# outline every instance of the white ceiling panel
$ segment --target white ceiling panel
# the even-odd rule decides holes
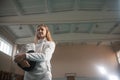
[[[35,14],[41,13],[45,13],[46,8],[45,4],[45,0],[18,0],[18,3],[23,10],[23,13],[26,14],[34,14],[37,13]]]
[[[90,28],[91,28],[93,24],[91,23],[80,23],[78,24],[73,25],[75,26],[71,26],[73,27],[72,30],[73,32],[78,33],[78,32],[81,33],[88,33]]]
[[[94,33],[97,33],[104,34],[108,33],[112,30],[110,29],[114,29],[113,28],[115,24],[116,23],[97,23],[95,29],[94,28]]]
[[[79,9],[82,10],[102,10],[103,5],[105,4],[105,0],[89,0],[91,1],[87,0],[78,0]]]
[[[108,3],[106,5],[107,10],[110,11],[119,11],[120,9],[120,0],[107,0]]]
[[[7,27],[12,31],[13,35],[14,33],[16,37],[19,38],[29,37],[33,36],[32,32],[29,26],[27,25],[15,25]]]
[[[62,11],[68,11],[73,10],[74,6],[74,2],[76,1],[72,0],[49,0],[49,5],[51,8],[52,13],[53,12]]]
[[[60,34],[69,33],[70,31],[70,25],[68,24],[61,24],[57,25],[55,24],[53,28],[53,30],[54,32],[52,33],[56,34]]]
[[[12,0],[0,0],[0,17],[7,16],[17,16],[14,5],[13,6],[13,2],[10,1]]]

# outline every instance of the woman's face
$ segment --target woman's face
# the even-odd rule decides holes
[[[46,32],[47,34],[46,28],[43,26],[39,27],[37,29],[37,37],[38,39],[42,39],[46,37]]]

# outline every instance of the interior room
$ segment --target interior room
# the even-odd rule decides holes
[[[51,60],[51,64],[52,80],[120,80],[119,78],[120,74],[120,1],[118,0],[0,0],[0,80],[23,80],[24,75],[25,71],[23,70],[14,62],[15,56],[17,54],[21,51],[22,46],[27,44],[34,43],[34,38],[37,26],[41,24],[46,24],[48,27],[50,31],[56,46]]]

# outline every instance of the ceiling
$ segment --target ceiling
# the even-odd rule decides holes
[[[28,43],[33,41],[34,35],[35,30],[37,25],[42,23],[47,24],[51,32],[54,39],[57,43],[69,43],[67,42],[74,43],[83,43],[83,42],[87,43],[96,42],[94,43],[104,42],[108,44],[115,41],[119,41],[120,39],[120,14],[120,10],[119,6],[120,2],[119,0],[0,0],[0,25],[1,29],[5,30],[14,38],[16,43],[19,44],[23,44]]]

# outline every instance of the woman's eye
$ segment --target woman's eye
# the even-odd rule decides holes
[[[43,31],[43,29],[39,29],[42,31]]]

